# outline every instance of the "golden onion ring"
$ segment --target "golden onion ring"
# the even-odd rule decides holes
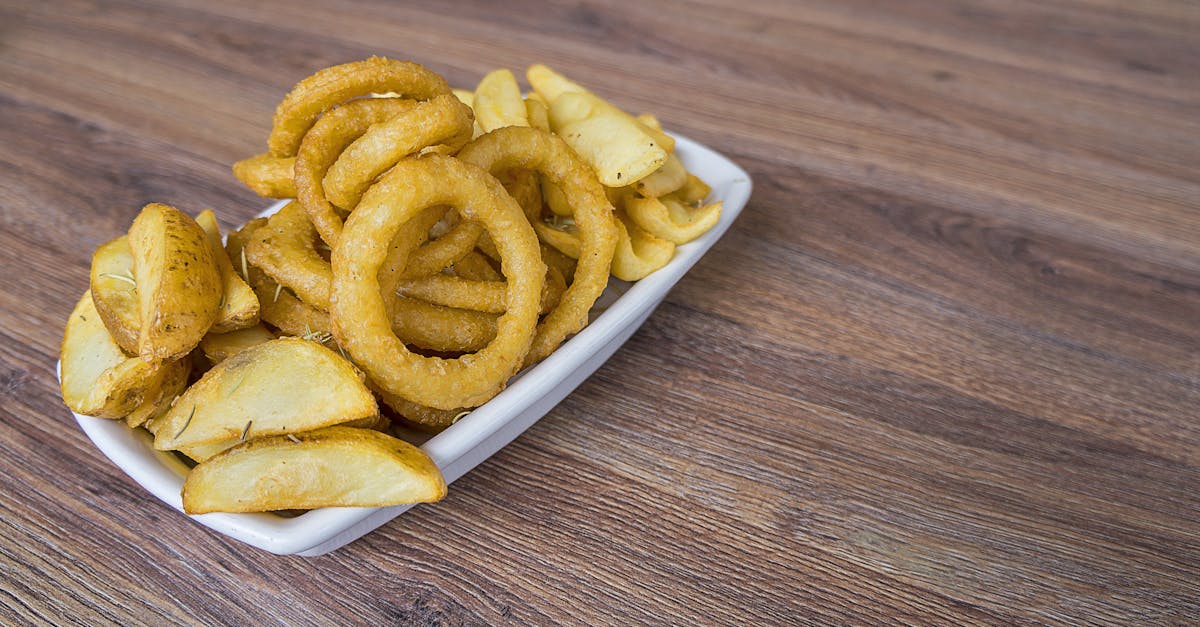
[[[261,269],[277,283],[291,290],[302,302],[326,312],[329,306],[329,293],[332,271],[329,262],[324,259],[316,248],[319,236],[303,209],[298,203],[293,201],[282,208],[268,219],[266,225],[255,230],[246,242],[244,252],[249,263]]]
[[[539,323],[537,335],[526,359],[526,364],[533,363],[547,356],[569,335],[577,332],[587,324],[589,310],[606,287],[618,237],[612,207],[591,169],[578,158],[562,139],[531,127],[507,127],[497,129],[474,140],[460,151],[457,157],[493,173],[517,168],[539,171],[562,190],[571,203],[580,235],[580,255],[572,283],[563,294],[557,307]]]
[[[332,261],[334,276],[330,310],[333,334],[360,367],[385,391],[440,410],[482,404],[500,391],[521,366],[533,340],[537,324],[537,309],[545,274],[535,236],[518,205],[492,176],[460,160],[438,155],[401,161],[370,188],[346,222],[339,244],[334,247]],[[387,255],[390,242],[405,223],[427,207],[446,204],[456,207],[465,219],[480,222],[489,230],[502,258],[502,272],[506,278],[507,311],[497,319],[497,337],[481,350],[458,359],[420,356],[410,351],[391,330],[377,274]]]
[[[619,279],[627,281],[637,281],[664,266],[672,259],[675,249],[675,244],[668,240],[660,238],[639,227],[622,212],[617,212],[617,216],[613,220],[619,231],[619,241],[612,264],[612,274]]]
[[[336,108],[320,118],[304,136],[296,158],[295,169],[296,196],[313,224],[327,244],[334,246],[342,229],[343,215],[326,199],[323,181],[326,173],[344,149],[373,125],[385,121],[417,105],[414,101],[387,98],[357,100]]]
[[[261,196],[271,198],[294,198],[296,194],[294,174],[295,157],[276,157],[267,152],[234,163],[232,168],[234,175],[251,189]]]
[[[371,127],[343,150],[325,174],[323,183],[326,199],[334,205],[348,211],[353,209],[366,189],[381,174],[401,159],[434,145],[445,144],[452,153],[470,140],[473,121],[472,110],[451,94],[434,97]]]
[[[227,237],[226,249],[233,262],[235,271],[241,274],[254,291],[260,302],[260,319],[286,335],[322,340],[327,344],[331,338],[330,331],[329,315],[325,312],[310,306],[299,299],[289,290],[278,284],[260,269],[246,262],[243,252],[246,244],[256,231],[267,224],[267,218],[257,218],[248,222],[239,230],[230,232]]]
[[[404,344],[423,349],[445,353],[474,353],[488,345],[496,336],[498,315],[441,306],[414,299],[395,297],[387,304],[392,331]]]
[[[304,136],[323,113],[346,101],[376,93],[396,93],[405,98],[428,100],[438,95],[451,93],[450,87],[442,77],[416,63],[377,57],[325,68],[300,81],[279,104],[274,114],[273,127],[268,138],[269,153],[277,157],[288,157],[296,155]]]

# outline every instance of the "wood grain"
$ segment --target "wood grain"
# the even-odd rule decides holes
[[[1187,1],[870,0],[488,3],[20,1],[0,4],[0,489],[0,623],[780,624],[785,623],[1187,623],[1200,617],[1200,90],[1200,5]],[[373,54],[413,59],[467,88],[493,67],[548,62],[630,110],[655,112],[667,127],[729,154],[752,174],[756,193],[738,222],[609,363],[520,439],[456,483],[445,502],[416,509],[335,554],[312,559],[271,556],[209,532],[153,499],[94,450],[60,401],[53,371],[63,322],[86,282],[92,249],[124,231],[143,203],[162,200],[192,211],[213,206],[225,226],[242,222],[266,204],[231,177],[231,162],[262,150],[274,106],[292,83],[318,68]]]

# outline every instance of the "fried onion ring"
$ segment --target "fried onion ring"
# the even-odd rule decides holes
[[[679,244],[684,244],[697,238],[712,228],[720,218],[722,203],[718,202],[696,207],[686,205],[673,196],[668,195],[661,198],[649,197],[630,192],[624,197],[623,209],[632,222],[654,236]]]
[[[447,267],[455,264],[472,252],[479,237],[483,232],[483,227],[475,222],[459,222],[443,235],[414,250],[405,267],[403,273],[404,278],[414,278],[432,275]]]
[[[580,256],[572,283],[563,294],[557,307],[539,323],[537,335],[526,359],[526,364],[534,363],[547,356],[569,335],[577,332],[587,324],[589,310],[606,287],[618,236],[611,206],[594,174],[560,138],[530,127],[504,127],[481,136],[460,150],[458,158],[477,165],[490,172],[519,168],[541,172],[561,189],[570,201],[580,234]]]
[[[265,218],[257,218],[248,222],[239,230],[229,232],[225,248],[232,259],[235,271],[241,274],[254,291],[260,302],[260,319],[286,335],[324,339],[330,334],[329,314],[305,304],[289,290],[278,284],[259,268],[243,262],[246,258],[243,253],[246,244],[258,229],[264,228],[269,220]]]
[[[372,56],[368,59],[325,68],[300,81],[279,104],[274,114],[273,127],[268,138],[269,152],[276,157],[296,156],[303,137],[321,114],[346,101],[375,93],[394,92],[405,98],[428,100],[438,95],[451,93],[450,87],[441,76],[415,63]]]
[[[453,424],[469,409],[463,408],[458,408],[447,410],[434,408],[414,403],[399,396],[387,393],[376,386],[370,386],[376,394],[380,401],[397,413],[404,421],[420,431],[435,433],[439,432]]]
[[[294,157],[276,157],[267,152],[234,163],[232,168],[234,175],[260,196],[271,198],[293,198],[297,195],[294,183]]]
[[[334,276],[330,310],[333,332],[339,343],[384,391],[439,410],[481,405],[501,390],[521,366],[533,340],[537,322],[537,309],[545,273],[535,236],[520,208],[494,178],[462,161],[440,155],[402,161],[370,188],[349,218],[332,256]],[[394,236],[408,220],[427,207],[445,204],[456,207],[465,219],[480,222],[489,230],[502,258],[502,272],[506,278],[507,311],[497,319],[497,337],[480,351],[455,359],[424,357],[411,352],[391,330],[377,275]]]
[[[474,353],[485,347],[496,337],[498,315],[441,306],[405,297],[394,297],[388,306],[392,331],[403,343],[423,349],[447,353]]]
[[[642,229],[622,212],[617,212],[617,217],[613,220],[619,232],[619,241],[612,264],[612,274],[619,279],[627,281],[637,281],[664,266],[672,259],[675,249],[675,244],[668,240],[660,238]]]
[[[289,289],[301,300],[309,306],[325,311],[329,309],[329,293],[332,274],[330,263],[323,258],[315,247],[320,237],[299,203],[293,201],[271,216],[264,227],[256,229],[246,242],[244,252],[249,263],[261,269],[277,283]]]
[[[416,106],[415,101],[387,98],[357,100],[338,107],[321,117],[304,136],[296,158],[295,169],[296,196],[324,241],[331,246],[335,246],[343,224],[342,214],[326,199],[323,180],[327,171],[345,148],[370,128]]]
[[[499,281],[503,278],[493,267],[486,256],[477,251],[471,251],[453,264],[452,269],[455,275],[464,278],[479,281]]]
[[[463,104],[453,94],[445,94],[420,103],[384,122],[373,125],[344,149],[325,174],[323,183],[326,199],[336,206],[348,211],[353,209],[366,189],[378,176],[404,157],[414,154],[429,146],[445,144],[452,153],[471,139],[473,116],[471,108]]]
[[[505,298],[506,286],[503,281],[475,280],[439,273],[400,281],[396,288],[399,295],[449,307],[491,313],[503,313],[507,308]],[[539,304],[539,314],[546,314],[557,305],[565,286],[562,276],[555,269],[548,269]]]

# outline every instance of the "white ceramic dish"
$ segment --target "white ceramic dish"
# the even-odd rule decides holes
[[[747,203],[753,186],[747,173],[727,158],[702,145],[677,135],[676,152],[687,168],[712,186],[712,199],[723,200],[723,212],[718,224],[698,240],[679,247],[670,263],[647,278],[632,284],[614,281],[596,308],[592,324],[570,339],[544,361],[522,373],[499,395],[438,435],[427,440],[422,447],[441,469],[448,483],[459,478],[502,448],[542,417],[610,357],[646,319],[676,283],[723,234]],[[191,516],[196,522],[246,543],[277,554],[323,555],[361,537],[407,510],[411,505],[383,508],[325,508],[289,518],[271,514],[234,514],[216,513]],[[74,414],[82,430],[110,460],[156,497],[182,512],[180,491],[188,468],[172,454],[152,450],[149,433],[127,429],[123,422]],[[271,213],[284,203],[278,203],[263,212]]]

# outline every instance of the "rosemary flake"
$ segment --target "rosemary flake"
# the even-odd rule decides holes
[[[125,274],[103,273],[97,276],[116,279],[130,284],[136,289],[137,285],[136,280],[130,275]]]
[[[245,441],[250,430],[253,421],[251,419],[246,425],[241,435],[240,441]]]
[[[173,439],[178,439],[190,425],[196,411],[196,407],[194,404],[189,415],[183,426],[178,430]]]
[[[245,380],[246,377],[242,377],[242,378],[238,380],[236,384],[226,392],[225,397],[227,398],[233,394],[242,384]]]

